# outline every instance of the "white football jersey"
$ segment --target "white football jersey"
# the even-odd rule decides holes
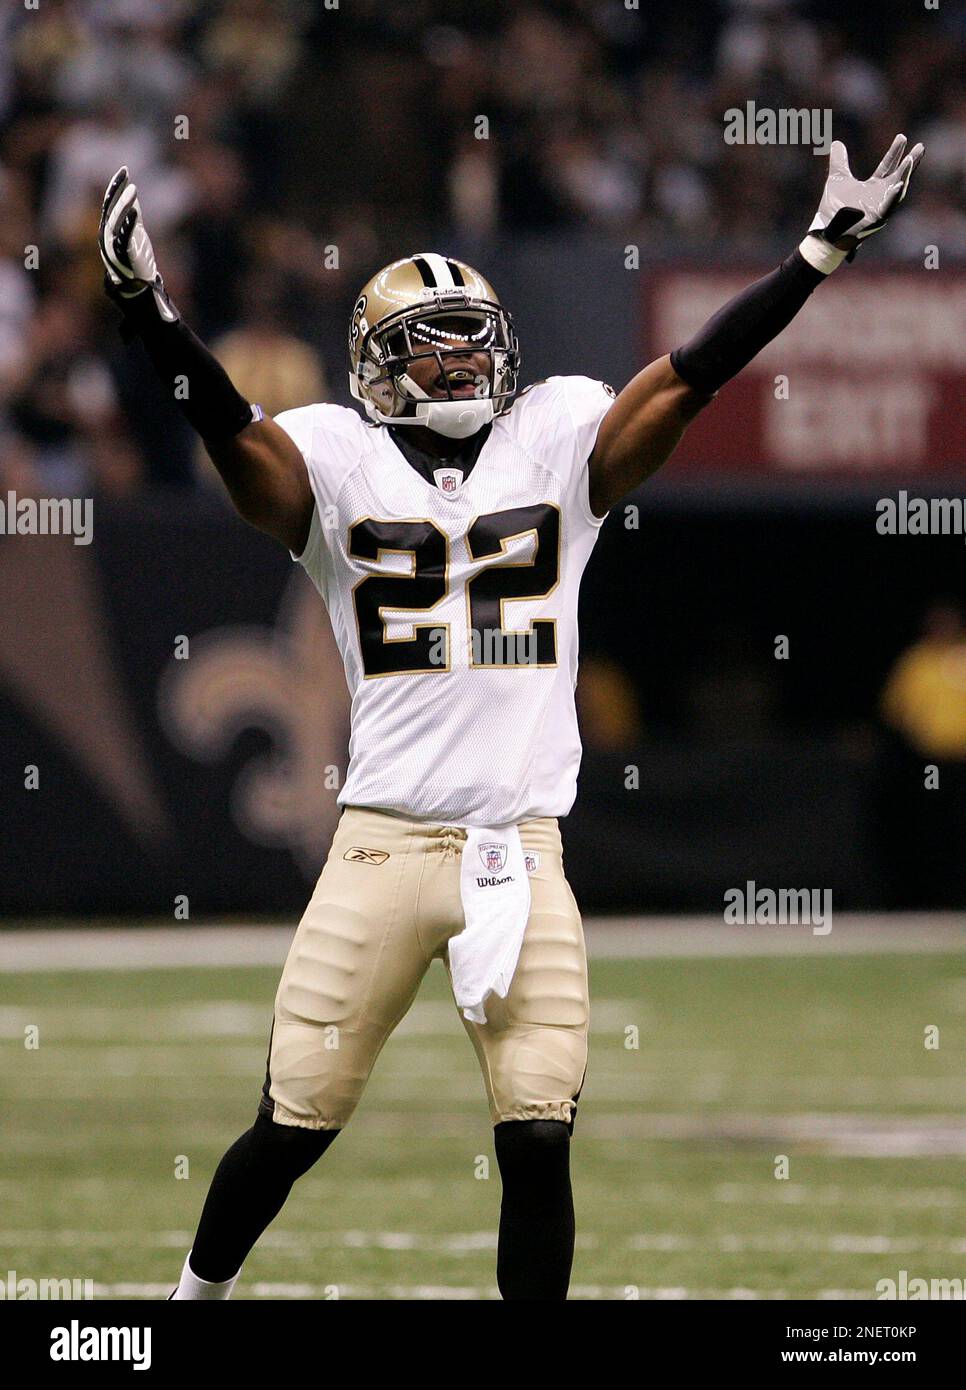
[[[353,410],[325,403],[291,410],[276,417],[305,457],[316,505],[307,546],[299,559],[327,605],[351,695],[350,763],[339,802],[454,826],[497,826],[536,817],[565,816],[573,804],[581,751],[574,700],[578,655],[577,610],[579,582],[602,525],[588,504],[588,462],[601,420],[613,402],[613,392],[601,383],[580,376],[552,378],[526,389],[494,424],[469,475],[440,463],[432,484],[407,461],[385,426],[372,426]]]

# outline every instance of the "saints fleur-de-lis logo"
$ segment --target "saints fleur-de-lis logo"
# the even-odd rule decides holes
[[[311,879],[319,873],[337,818],[336,795],[344,777],[348,702],[340,658],[323,605],[302,572],[295,573],[284,594],[276,628],[224,627],[190,639],[188,659],[171,659],[159,686],[159,716],[171,740],[186,754],[211,763],[225,757],[242,731],[254,727],[266,731],[272,739],[272,750],[248,763],[233,786],[231,812],[241,832],[257,844],[286,847]]]

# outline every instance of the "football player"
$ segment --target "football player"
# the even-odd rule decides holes
[[[831,146],[829,174],[817,214],[797,250],[720,310],[693,339],[645,367],[618,393],[586,376],[552,377],[518,392],[520,356],[512,319],[487,279],[462,261],[432,252],[406,256],[374,274],[357,297],[349,329],[350,388],[363,410],[309,403],[272,419],[242,397],[165,293],[129,170],[120,168],[106,191],[99,235],[108,291],[122,309],[125,337],[139,336],[171,397],[200,435],[242,518],[281,542],[308,573],[327,605],[352,697],[350,759],[332,848],[293,941],[276,996],[266,1078],[255,1124],[228,1149],[217,1168],[174,1299],[227,1299],[250,1249],[280,1210],[295,1180],[314,1164],[348,1123],[381,1047],[409,1007],[432,959],[442,957],[483,1074],[503,1186],[496,1277],[504,1299],[561,1300],[567,1293],[575,1237],[568,1155],[587,1054],[587,973],[579,912],[563,871],[558,821],[573,805],[580,752],[575,706],[578,583],[609,509],[667,461],[691,418],[797,314],[817,286],[886,222],[903,197],[923,150],[898,136],[869,180],[853,177],[841,142]]]

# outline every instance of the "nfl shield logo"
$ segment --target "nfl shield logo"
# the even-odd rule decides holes
[[[438,487],[444,494],[451,495],[457,491],[463,480],[463,473],[459,470],[447,468],[434,470],[434,478]]]
[[[497,873],[503,869],[506,859],[507,847],[505,843],[488,842],[480,845],[479,850],[480,856],[486,870],[491,873]]]

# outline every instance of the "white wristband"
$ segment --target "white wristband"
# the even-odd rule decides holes
[[[798,248],[804,259],[812,266],[823,274],[828,275],[842,263],[848,253],[833,246],[822,237],[810,233],[803,239]]]

